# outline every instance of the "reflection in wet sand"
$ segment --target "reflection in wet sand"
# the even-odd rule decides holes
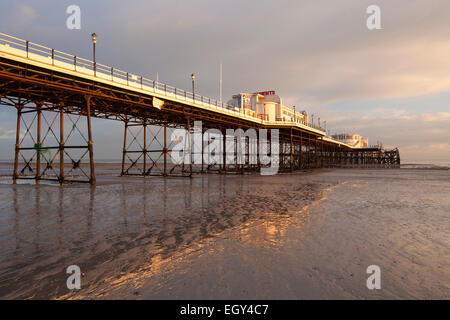
[[[122,178],[102,174],[97,187],[74,185],[59,186],[49,185],[0,185],[0,248],[0,297],[4,299],[17,298],[51,298],[68,299],[91,298],[197,298],[363,298],[446,297],[446,286],[440,279],[450,274],[443,260],[449,249],[442,227],[448,226],[447,204],[441,195],[450,189],[448,173],[396,170],[325,170],[311,173],[288,174],[270,177],[205,175],[192,179]],[[365,286],[365,267],[376,262],[390,273],[383,276],[385,283],[396,284],[379,292],[369,292]],[[81,291],[69,291],[66,287],[66,267],[73,264],[79,265],[83,273]],[[422,183],[419,198],[410,198],[411,187],[416,180]],[[418,283],[427,283],[417,293]],[[386,181],[391,181],[386,191]],[[423,214],[429,217],[423,222]]]
[[[67,265],[78,264],[84,273],[83,283],[89,284],[90,290],[77,292],[80,296],[103,284],[114,286],[137,274],[145,276],[147,271],[153,274],[167,261],[174,263],[193,251],[198,251],[209,239],[219,236],[222,231],[237,227],[244,242],[248,228],[255,219],[265,220],[267,240],[277,242],[270,233],[277,227],[280,231],[284,221],[268,218],[268,214],[279,212],[281,216],[287,213],[290,206],[296,207],[301,201],[287,198],[287,193],[280,191],[281,181],[274,179],[274,184],[269,186],[261,183],[261,177],[230,177],[206,175],[195,179],[116,179],[106,180],[97,187],[81,186],[2,186],[1,192],[2,200],[1,235],[2,255],[0,259],[1,271],[0,294],[3,298],[41,298],[56,297],[70,293],[64,287],[66,275],[64,271]],[[313,199],[315,192],[313,186],[305,185],[300,188],[310,194],[305,196]],[[12,233],[8,230],[12,226]]]

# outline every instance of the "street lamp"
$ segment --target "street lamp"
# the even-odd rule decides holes
[[[193,73],[191,74],[192,84],[193,100],[194,104],[195,102],[195,74]]]
[[[296,123],[297,122],[296,119],[296,106],[293,106],[294,112],[294,122]]]
[[[96,76],[96,47],[97,39],[97,35],[96,33],[92,33],[91,38],[92,36],[93,50],[93,62],[94,76]]]

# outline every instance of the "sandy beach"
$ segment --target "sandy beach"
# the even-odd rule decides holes
[[[0,185],[0,299],[7,299],[227,299],[429,299],[450,298],[450,247],[448,235],[450,228],[450,171],[425,169],[328,169],[273,176],[203,174],[190,178],[119,178],[116,165],[98,166],[98,185],[94,187],[78,184],[60,186],[52,184],[32,185],[11,185],[6,176]],[[68,290],[66,286],[66,267],[76,264],[83,273],[81,290]],[[368,265],[377,265],[381,268],[382,290],[368,290],[366,285]]]

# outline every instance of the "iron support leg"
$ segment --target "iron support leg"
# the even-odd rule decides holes
[[[60,133],[59,154],[59,162],[60,160],[59,166],[60,164],[59,181],[61,185],[64,181],[64,110],[63,106],[60,106]]]
[[[22,110],[23,106],[18,104],[16,105],[17,111],[17,117],[16,134],[15,155],[14,165],[13,182],[15,184],[17,183],[18,173],[18,164],[20,149],[20,130],[21,120]]]
[[[90,107],[91,97],[88,96],[87,98],[86,96],[87,114],[88,134],[88,148],[89,152],[90,168],[90,181],[91,185],[95,185],[96,183],[95,173],[94,168],[94,164],[93,143],[92,137],[91,116],[91,112]]]

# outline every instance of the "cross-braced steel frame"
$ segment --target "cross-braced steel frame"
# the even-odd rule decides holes
[[[192,161],[186,162],[184,157],[179,162],[170,161],[171,156],[174,144],[183,143],[183,154],[191,158],[192,154],[191,147],[192,147],[191,136],[191,121],[187,117],[185,126],[187,135],[182,137],[175,137],[175,141],[171,140],[168,135],[168,130],[180,127],[180,125],[173,125],[165,119],[161,120],[144,120],[138,123],[131,123],[125,118],[124,123],[122,165],[121,176],[173,176],[192,177]]]
[[[185,102],[165,101],[162,107],[153,107],[153,96],[106,84],[85,79],[0,57],[0,104],[15,107],[17,111],[16,142],[13,177],[14,183],[19,179],[33,179],[38,183],[43,180],[52,180],[60,182],[88,182],[95,185],[94,153],[91,118],[98,118],[122,121],[124,125],[124,136],[122,148],[122,163],[121,176],[133,175],[148,176],[154,175],[191,177],[198,172],[241,173],[257,171],[265,166],[256,155],[260,154],[262,145],[272,155],[270,140],[271,130],[279,130],[278,160],[279,172],[291,172],[295,170],[329,167],[394,167],[400,164],[399,149],[385,150],[378,148],[352,149],[347,146],[325,140],[318,133],[297,127],[279,126],[268,126],[222,113],[196,107]],[[207,129],[216,129],[224,136],[222,149],[216,151],[219,161],[211,162],[203,152],[210,138]],[[168,137],[175,128],[184,128],[189,134],[181,139],[184,144],[182,161],[174,164],[172,155],[175,142]],[[268,129],[267,146],[257,138],[255,143],[251,138],[227,134],[227,129],[255,130]],[[194,133],[193,121],[202,121],[200,145],[191,139]],[[201,164],[193,162],[198,153],[202,153]],[[79,135],[79,143],[71,140],[75,134]],[[232,148],[227,145],[230,141],[235,141]],[[76,156],[72,151],[80,151]]]
[[[13,183],[17,183],[18,179],[34,179],[38,185],[42,180],[63,182],[86,182],[95,184],[95,180],[92,135],[90,116],[90,97],[86,96],[85,109],[77,115],[64,113],[68,106],[47,104],[42,101],[32,101],[19,98],[2,98],[1,104],[13,106],[17,109],[16,136],[14,162]],[[87,120],[87,133],[80,129],[79,123],[85,116]],[[71,141],[76,134],[81,143],[72,145]],[[64,130],[65,120],[69,122],[69,130]],[[88,161],[89,167],[83,164],[84,159]],[[74,152],[76,150],[82,152]]]

